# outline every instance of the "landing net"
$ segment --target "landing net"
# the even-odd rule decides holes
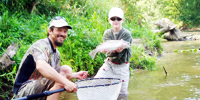
[[[76,82],[77,86],[78,86],[77,95],[78,99],[81,100],[117,100],[121,87],[121,80],[117,78],[87,78],[89,79],[80,80]]]

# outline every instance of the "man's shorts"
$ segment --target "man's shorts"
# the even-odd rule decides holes
[[[122,82],[122,86],[121,89],[120,94],[128,94],[128,87],[130,74],[129,69],[130,63],[115,64],[110,61],[107,59],[106,59],[104,64],[103,64],[94,78],[120,78]]]
[[[16,94],[15,98],[19,98],[30,95],[40,93],[50,89],[54,84],[54,81],[50,80],[46,78],[40,78],[42,79],[34,80],[30,80],[26,82],[22,85],[18,91],[17,96]],[[36,100],[46,100],[46,97],[42,97],[44,98],[39,98]]]
[[[55,82],[49,79],[45,78],[39,78],[41,79],[33,80],[29,80],[23,83],[23,85],[19,88],[18,92],[15,97],[15,98],[19,98],[30,95],[34,94],[41,93],[48,90],[53,87],[53,86]],[[39,98],[35,100],[46,100],[46,97],[42,97],[44,98]],[[60,72],[60,67],[55,70],[58,72]]]

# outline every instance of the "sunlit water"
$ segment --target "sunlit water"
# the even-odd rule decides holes
[[[200,100],[200,51],[198,50],[200,47],[200,41],[162,41],[163,48],[164,50],[162,56],[163,57],[158,58],[158,59],[156,63],[157,67],[157,69],[153,71],[141,70],[137,70],[133,71],[130,79],[129,88],[129,97],[128,95],[129,100]],[[78,100],[75,93],[71,93],[63,92],[61,97],[60,100]],[[163,68],[163,67],[167,70],[167,76],[166,74]],[[197,49],[197,52],[194,51],[194,49]],[[173,52],[175,51],[180,51],[178,52]]]

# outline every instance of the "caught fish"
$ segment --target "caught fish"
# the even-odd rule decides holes
[[[102,51],[106,49],[106,50],[113,51],[120,47],[123,47],[123,49],[128,48],[132,47],[131,46],[129,42],[122,40],[110,40],[106,42],[105,42],[100,45],[99,45],[93,50],[88,54],[90,55],[92,59],[94,59],[97,52]]]

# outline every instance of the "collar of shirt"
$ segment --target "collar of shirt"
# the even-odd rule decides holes
[[[53,45],[50,39],[48,38],[49,41],[53,52],[55,53],[56,51],[56,49],[54,49]]]

